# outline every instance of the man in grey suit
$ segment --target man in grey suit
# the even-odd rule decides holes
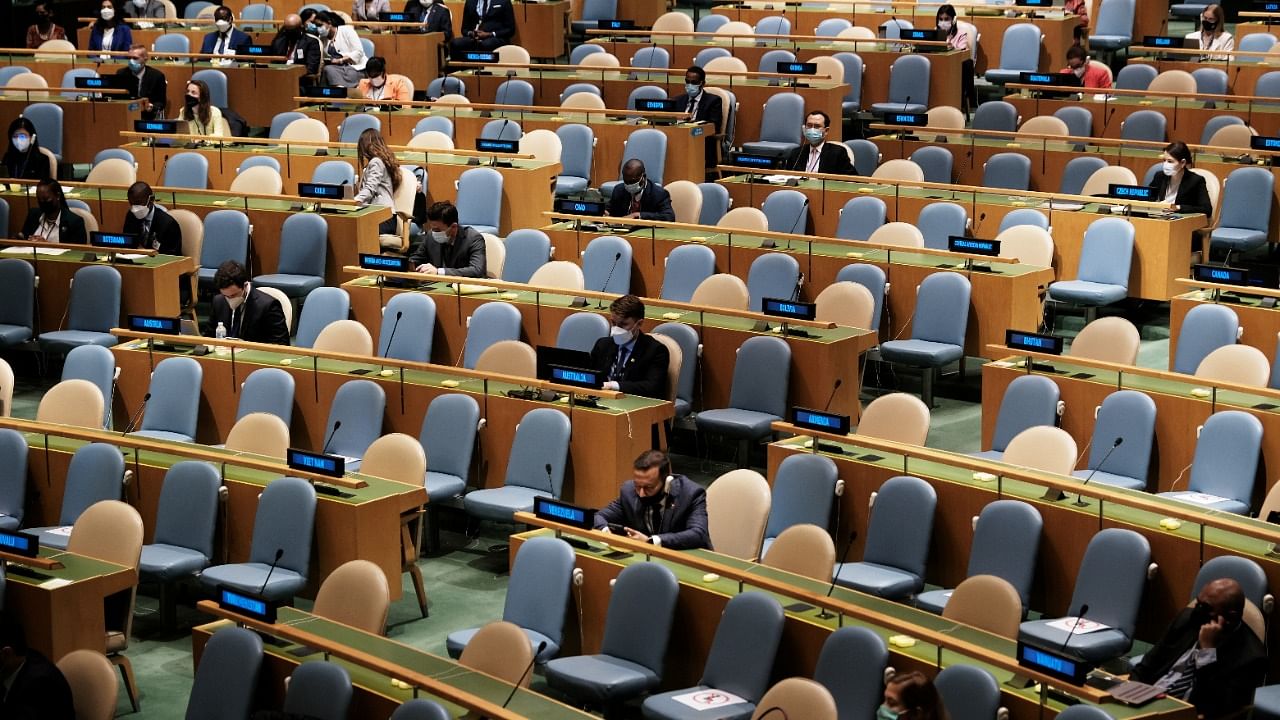
[[[427,209],[428,231],[410,257],[410,263],[421,273],[478,278],[486,277],[486,259],[485,242],[482,234],[470,227],[459,225],[457,208],[449,201],[436,202]]]
[[[670,468],[666,454],[656,449],[641,454],[633,463],[633,479],[624,483],[618,498],[596,513],[594,523],[597,530],[608,533],[624,533],[630,538],[672,549],[710,548],[705,490],[685,476],[663,473]]]

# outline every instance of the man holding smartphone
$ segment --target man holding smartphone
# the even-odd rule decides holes
[[[633,539],[673,549],[710,548],[705,490],[685,476],[669,474],[669,461],[665,453],[651,449],[641,454],[633,463],[633,478],[622,485],[619,497],[595,514],[595,528],[605,533],[624,534]]]

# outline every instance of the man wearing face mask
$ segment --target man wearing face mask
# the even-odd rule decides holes
[[[403,11],[413,22],[418,22],[422,24],[421,33],[441,32],[444,36],[444,49],[448,49],[453,37],[451,12],[442,0],[408,0],[405,5]]]
[[[645,306],[637,296],[627,294],[613,301],[610,306],[611,334],[596,341],[590,353],[595,366],[608,380],[603,384],[603,389],[661,399],[666,394],[669,356],[666,346],[644,333]]]
[[[428,231],[410,257],[410,263],[421,273],[477,278],[486,277],[486,259],[484,237],[472,227],[459,225],[457,208],[451,203],[443,201],[432,204],[427,210]]]
[[[30,210],[19,237],[38,241],[54,243],[87,244],[87,233],[83,219],[68,208],[61,185],[55,180],[46,180],[38,183],[36,193],[37,207]]]
[[[244,265],[234,260],[228,260],[219,267],[215,274],[213,283],[216,290],[213,299],[205,335],[211,337],[216,336],[216,328],[220,322],[226,330],[228,337],[254,342],[289,345],[289,333],[280,303],[272,296],[251,286],[248,272]]]
[[[624,532],[630,538],[675,550],[703,548],[711,549],[706,508],[705,490],[684,475],[669,474],[670,467],[668,457],[659,450],[650,450],[641,454],[633,463],[633,478],[622,485],[619,497],[595,514],[594,528],[605,533]]]
[[[163,209],[156,206],[152,189],[147,183],[139,181],[130,186],[127,192],[130,210],[123,223],[122,233],[136,235],[141,239],[140,247],[154,250],[165,255],[182,256],[182,239],[181,226]],[[190,300],[190,284],[186,277],[179,280],[179,293],[182,306],[186,307]]]
[[[407,102],[412,100],[413,89],[411,81],[405,76],[387,73],[385,59],[377,55],[368,59],[365,68],[366,77],[359,82],[357,89],[362,97],[369,100],[382,101]]]
[[[826,139],[829,132],[830,118],[825,112],[814,110],[806,116],[803,128],[804,143],[791,154],[784,165],[786,169],[805,172],[847,175],[858,175],[845,146],[839,143],[828,143]]]
[[[220,6],[214,11],[215,31],[207,34],[203,39],[200,53],[233,56],[240,46],[252,44],[251,38],[245,33],[234,27],[234,19],[231,10],[225,6]]]
[[[1100,63],[1092,62],[1084,48],[1077,46],[1071,46],[1066,53],[1067,67],[1062,69],[1062,73],[1073,73],[1080,79],[1083,87],[1093,89],[1107,89],[1112,87],[1112,78],[1106,67]]]
[[[130,98],[140,99],[143,120],[163,119],[167,101],[167,80],[162,72],[148,65],[149,54],[146,45],[136,44],[131,47],[128,57],[128,64],[115,73],[116,86],[127,91]]]
[[[669,193],[659,185],[648,180],[643,162],[633,157],[625,162],[622,169],[622,182],[617,184],[613,188],[607,212],[608,216],[663,221],[674,221],[675,217]]]
[[[1250,705],[1256,688],[1264,682],[1268,664],[1266,648],[1251,628],[1243,622],[1245,603],[1244,591],[1235,580],[1223,578],[1205,584],[1192,607],[1185,608],[1175,619],[1161,640],[1146,654],[1131,675],[1134,679],[1160,687],[1169,695],[1192,703],[1200,715],[1207,720],[1228,716]]]
[[[125,4],[123,12],[125,17],[130,18],[165,18],[165,6],[158,0],[128,0]]]
[[[303,22],[299,14],[290,14],[285,18],[281,27],[271,44],[273,55],[287,57],[286,64],[304,66],[306,74],[299,82],[300,86],[313,84],[320,70],[321,52],[318,40],[303,31]]]
[[[715,129],[716,138],[708,138],[705,144],[706,152],[706,166],[709,170],[717,165],[720,128],[723,111],[722,99],[718,95],[705,91],[706,79],[705,71],[697,65],[687,68],[685,76],[685,93],[672,98],[677,112],[686,112],[690,121],[711,123]]]

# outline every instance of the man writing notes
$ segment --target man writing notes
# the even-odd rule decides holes
[[[789,156],[784,166],[787,170],[815,173],[849,175],[858,175],[857,171],[850,159],[848,150],[842,143],[827,143],[830,123],[830,117],[823,111],[812,111],[806,116],[802,130],[804,142]]]
[[[675,217],[669,193],[659,185],[650,181],[647,176],[643,161],[633,158],[624,163],[622,171],[622,182],[617,184],[613,188],[607,211],[608,216],[661,221],[674,221]]]
[[[606,533],[625,533],[629,538],[673,549],[710,548],[705,490],[684,475],[669,474],[669,460],[662,451],[650,450],[641,454],[633,463],[633,478],[623,484],[618,498],[595,514],[595,528]]]
[[[427,210],[428,231],[410,257],[410,263],[418,272],[462,277],[483,278],[486,273],[486,259],[485,242],[482,234],[469,226],[459,225],[457,208],[451,203],[443,201],[432,204]]]
[[[595,365],[607,378],[603,389],[654,398],[664,398],[666,393],[669,356],[666,346],[642,331],[646,308],[637,296],[625,295],[613,301],[610,306],[611,331],[609,336],[598,339],[590,353]]]
[[[215,273],[214,282],[215,289],[206,336],[216,336],[217,325],[222,324],[228,337],[254,342],[289,345],[289,333],[280,303],[272,296],[251,286],[248,272],[244,265],[234,260],[228,260],[221,265]]]

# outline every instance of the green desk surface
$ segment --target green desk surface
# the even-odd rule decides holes
[[[681,322],[707,327],[768,335],[775,335],[779,333],[755,331],[755,320],[719,314],[686,310],[646,301],[646,317],[652,321],[652,327],[665,322]],[[607,317],[608,307],[596,308],[594,302],[589,302],[586,308],[574,308],[571,304],[573,297],[526,291],[513,292],[496,290],[492,293],[486,293],[470,296],[481,298],[493,297],[518,305],[540,305],[558,309],[570,309],[598,313]],[[787,337],[791,340],[831,343],[872,333],[871,331],[848,327],[838,327],[833,329],[805,328],[813,337]],[[377,284],[374,277],[366,276],[346,284],[361,287],[375,288]],[[452,296],[456,294],[446,289],[430,289],[422,292],[434,296]],[[678,313],[680,317],[666,317],[673,313]]]
[[[317,500],[337,502],[350,505],[359,505],[409,492],[414,489],[402,484],[377,477],[347,472],[347,478],[367,482],[364,488],[335,487],[342,495],[317,494]],[[226,480],[265,487],[270,482],[279,478],[282,474],[235,465],[236,458],[241,457],[259,462],[276,460],[257,455],[202,445],[194,445],[202,452],[218,453],[225,456],[227,462],[218,464],[219,470]],[[180,462],[192,459],[182,453],[183,443],[174,442],[174,453],[139,451],[129,447],[129,438],[125,436],[115,441],[124,455],[127,468],[136,464],[166,469]],[[50,434],[24,433],[30,447],[42,449],[47,446],[49,450],[71,454],[91,441]],[[164,442],[149,438],[149,442]]]
[[[1253,310],[1280,312],[1280,305],[1268,307],[1263,305],[1264,297],[1255,295],[1248,295],[1248,288],[1240,288],[1242,290],[1229,293],[1235,300],[1223,301],[1215,301],[1212,292],[1205,290],[1196,290],[1176,296],[1174,300],[1184,300],[1198,302],[1212,303],[1217,302],[1229,308],[1235,305]],[[1223,293],[1229,292],[1224,289]]]
[[[1070,101],[1100,108],[1105,106],[1148,107],[1155,109],[1199,109],[1214,110],[1222,112],[1261,113],[1271,114],[1280,113],[1280,105],[1275,105],[1270,101],[1263,102],[1243,101],[1235,102],[1220,100],[1200,100],[1192,98],[1180,98],[1131,95],[1105,95],[1101,94],[1085,93],[1081,99]],[[1004,99],[1011,101],[1016,100],[1037,100],[1028,94],[1011,94]],[[1040,98],[1046,100],[1059,100],[1056,98]]]
[[[580,80],[598,79],[624,81],[638,84],[675,84],[681,82],[678,75],[669,75],[666,81],[659,79],[662,75],[661,70],[655,70],[656,79],[635,78],[631,79],[621,71],[610,67],[592,68],[584,67],[579,69],[551,70],[536,68],[527,69],[528,76],[523,75],[519,77],[536,77],[541,79]],[[735,86],[756,86],[764,88],[773,87],[767,79],[743,78],[731,75],[729,78],[715,85],[728,88]],[[827,81],[814,80],[807,81],[809,88],[828,89],[843,86],[843,83],[834,83]],[[470,69],[451,73],[455,77],[476,77],[476,70]],[[648,42],[642,44],[636,43],[637,47],[650,47]]]
[[[963,270],[962,260],[951,256],[917,252],[906,249],[892,249],[870,248],[859,250],[850,245],[832,243],[797,235],[790,241],[796,245],[796,251],[824,257],[847,258],[851,261],[856,260],[948,269]],[[677,228],[641,228],[628,233],[622,233],[622,237],[646,239],[651,238],[673,242],[689,242],[716,246],[759,247],[763,239],[747,231],[716,232],[712,231],[699,231]],[[1012,263],[990,263],[991,274],[1015,277],[1043,271],[1042,267]],[[550,226],[552,230],[572,231],[576,228],[571,221]],[[805,181],[801,186],[818,187],[817,181]],[[828,188],[838,185],[848,185],[852,183],[828,183]],[[892,186],[879,186],[880,190],[889,187],[891,195]],[[775,243],[787,243],[774,239]],[[903,188],[905,197],[907,188]]]
[[[196,191],[181,192],[156,189],[155,194],[156,202],[168,206],[201,206],[219,209],[275,211],[293,214],[299,212],[292,200],[274,200],[209,194]],[[67,189],[65,194],[68,199],[80,199],[87,202],[108,201],[127,203],[127,189],[110,187],[76,187]],[[386,211],[385,207],[372,205],[363,207],[344,207],[338,214],[357,217]],[[21,186],[11,185],[10,189],[0,194],[0,198],[26,197],[32,194],[22,188],[34,186]]]
[[[1009,149],[1019,149],[1023,151],[1065,153],[1075,156],[1081,153],[1100,158],[1145,158],[1154,163],[1160,160],[1163,151],[1155,148],[1137,148],[1111,144],[1080,143],[1038,138],[984,138],[973,135],[954,135],[956,140],[945,145],[960,150],[973,147],[1003,151]],[[946,136],[946,133],[923,132],[913,132],[914,138],[901,138],[890,132],[869,138],[875,143],[893,143],[902,141],[931,143],[936,136]],[[1200,163],[1227,163],[1249,168],[1250,164],[1237,163],[1235,159],[1239,154],[1229,156],[1217,153],[1200,150],[1195,153],[1195,160]],[[1114,159],[1109,164],[1118,164]]]
[[[356,105],[339,104],[331,108],[314,105],[300,106],[299,111],[315,111],[342,112],[348,114],[363,112],[378,115],[418,117],[441,116],[450,118],[483,120],[508,118],[514,121],[582,123],[601,125],[636,126],[635,121],[629,121],[625,115],[605,115],[600,111],[575,110],[567,108],[554,112],[519,108],[504,110],[476,110],[467,105],[444,104],[431,107],[412,107],[387,110],[380,108],[368,110]],[[704,124],[699,122],[672,122],[673,127],[696,128]]]
[[[30,260],[36,260],[42,262],[63,262],[81,264],[92,262],[107,264],[105,251],[98,251],[99,259],[94,261],[85,260],[85,253],[78,250],[60,251],[52,248],[52,253],[44,247],[33,253],[34,248],[27,246],[2,246],[0,250],[0,258],[12,258]],[[184,256],[157,255],[151,256],[132,257],[131,265],[136,266],[154,268],[180,263],[187,263],[189,259]]]
[[[307,157],[315,157],[315,148],[303,146],[246,144],[224,144],[204,146],[202,150],[207,153],[231,155],[238,159],[233,161],[236,165],[244,158],[256,155]],[[416,151],[402,151],[395,153],[398,159],[410,162],[424,162],[429,159],[431,165],[455,165],[466,166],[474,157],[455,155],[446,150],[433,149]],[[179,147],[153,147],[138,141],[120,146],[136,155],[153,150],[179,152],[184,149]],[[346,148],[327,148],[324,159],[349,159],[354,163],[356,159],[356,147]],[[536,169],[557,163],[534,160],[511,160],[512,166],[519,169]],[[347,211],[344,206],[344,212],[354,212],[356,208]],[[164,192],[157,197],[165,197]],[[241,201],[232,200],[237,204]]]
[[[373,635],[290,607],[279,608],[278,622],[321,637],[425,675],[477,697],[500,705],[511,692],[510,684],[462,666],[455,662],[382,637]],[[584,714],[533,691],[522,689],[516,693],[507,709],[529,718],[582,718]],[[412,690],[392,686],[390,677],[356,664],[336,658],[329,659],[348,670],[354,683],[380,695],[405,703],[415,696]],[[263,645],[267,652],[293,662],[324,659],[323,655],[317,654],[300,659],[288,652],[299,647],[295,643],[283,647]],[[445,704],[452,717],[459,717],[465,712],[465,708],[437,699]],[[214,632],[234,625],[229,619],[210,624]]]
[[[898,198],[918,200],[939,200],[966,205],[980,204],[1013,207],[1029,207],[1049,210],[1047,199],[1018,195],[1016,191],[994,192],[924,188],[887,183],[883,183],[805,178],[800,181],[797,187],[804,189],[834,191],[861,195],[865,194],[883,198]],[[1110,212],[1102,210],[1118,203],[1107,199],[1102,202],[1086,203],[1082,209],[1073,211],[1106,215]],[[757,178],[761,175],[734,175],[721,179],[721,183],[748,184],[750,178]],[[1172,220],[1191,216],[1177,213],[1158,213],[1150,218]]]
[[[887,644],[890,637],[911,634],[911,627],[927,629],[1013,657],[1016,652],[1016,642],[909,606],[837,586],[831,593],[832,598],[892,618],[896,627],[881,626],[851,618],[820,618],[816,609],[792,609],[787,607],[798,602],[795,597],[774,593],[769,593],[783,605],[789,618],[833,630],[843,626],[864,627],[876,633]],[[665,566],[675,574],[680,583],[731,597],[751,588],[750,584],[722,577],[711,582],[705,581],[703,570],[661,558],[651,558],[629,553],[620,557],[615,553],[605,554],[605,546],[594,533],[583,533],[580,538],[589,542],[590,550],[575,549],[575,553],[623,567],[649,559]],[[706,550],[687,550],[690,555],[727,566],[746,574],[784,583],[811,594],[826,595],[829,584]],[[1160,700],[1141,708],[1128,708],[1115,704],[1107,704],[1107,710],[1116,720],[1178,709],[1184,704],[1173,700]],[[931,665],[939,662],[939,647],[918,641],[909,648],[888,645],[891,651],[901,653]],[[942,667],[961,663],[981,667],[1003,682],[1013,674],[988,664],[974,662],[969,658],[944,649],[941,653]],[[1002,685],[1002,690],[1020,695],[1033,702],[1038,702],[1039,694],[1033,689],[1014,690]],[[551,529],[538,529],[518,536],[525,539],[541,535],[555,535]],[[1049,705],[1060,711],[1063,706],[1050,700]]]
[[[371,358],[369,363],[357,363],[300,355],[283,349],[279,352],[252,350],[239,350],[234,353],[236,362],[254,366],[281,367],[283,360],[289,359],[292,369],[318,372],[355,379],[383,380],[387,382],[400,382],[399,372],[383,379],[377,373],[383,366]],[[479,378],[463,377],[451,372],[448,366],[437,366],[440,370],[404,370],[403,383],[408,385],[437,388],[444,392],[467,392],[500,397],[510,390],[521,390],[522,386]],[[612,415],[619,415],[661,405],[666,401],[630,395],[619,398],[599,401],[601,408],[574,407],[575,412],[595,412]],[[138,341],[114,346],[116,350],[147,353],[146,341]],[[231,355],[209,354],[202,357],[204,361],[231,362]],[[161,352],[157,350],[154,354],[159,358],[177,355],[191,356],[191,351]],[[545,404],[551,407],[558,405],[569,406],[566,400]],[[373,370],[364,374],[351,374],[355,370]],[[457,385],[445,385],[446,381]]]
[[[50,590],[77,582],[88,580],[105,575],[113,574],[128,569],[123,566],[49,547],[40,547],[38,557],[48,560],[55,560],[63,564],[62,568],[50,570],[26,568],[40,574],[40,577],[28,577],[11,572],[4,574],[7,583],[18,583]]]
[[[13,65],[31,66],[43,63],[92,67],[96,68],[102,76],[114,74],[116,70],[127,65],[127,51],[108,51],[98,55],[65,55],[59,56],[56,51],[49,51],[49,59],[44,59],[28,54],[10,54],[0,53],[0,66]],[[251,62],[236,63],[229,66],[220,62],[216,64],[207,60],[152,58],[147,64],[161,70],[166,67],[185,66],[200,68],[253,67],[259,70],[292,71],[299,66],[280,64],[259,64],[255,65]],[[55,93],[53,101],[57,101],[61,97]],[[79,102],[67,98],[66,102]]]

